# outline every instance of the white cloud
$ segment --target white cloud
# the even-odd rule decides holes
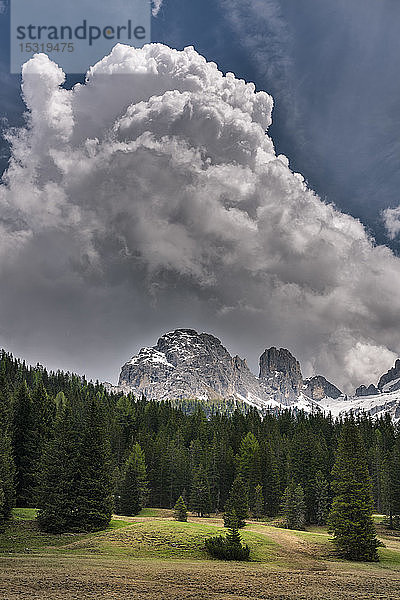
[[[389,367],[400,350],[397,328],[400,316],[400,262],[387,247],[376,247],[359,221],[322,202],[307,186],[301,176],[290,171],[286,157],[276,155],[271,138],[265,133],[271,123],[272,97],[228,73],[226,77],[191,48],[179,52],[157,43],[138,49],[120,45],[88,72],[88,82],[69,91],[60,88],[64,75],[45,55],[38,55],[23,67],[23,93],[29,110],[28,127],[11,135],[13,159],[0,194],[3,254],[1,260],[3,309],[0,313],[0,334],[14,329],[23,340],[21,315],[29,309],[31,329],[45,327],[55,346],[64,344],[83,363],[89,352],[98,353],[99,340],[90,341],[94,328],[108,336],[101,342],[112,350],[121,344],[121,337],[135,334],[146,320],[169,329],[184,316],[186,324],[213,330],[243,354],[259,355],[267,345],[287,346],[301,361],[307,375],[319,371],[346,388],[368,382]],[[74,339],[60,339],[60,332],[74,321]]]
[[[393,240],[399,234],[400,230],[400,206],[393,209],[389,208],[383,211],[382,215],[383,215],[384,224],[388,234],[389,238]]]
[[[395,358],[391,352],[387,348],[380,346],[375,346],[371,344],[366,344],[358,341],[347,353],[345,360],[348,372],[351,377],[358,378],[365,382],[371,382],[375,384],[383,373],[381,367],[381,363],[392,364]]]
[[[155,18],[158,14],[163,4],[163,0],[152,0],[152,13]]]

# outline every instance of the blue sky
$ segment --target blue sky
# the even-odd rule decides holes
[[[301,172],[319,194],[342,210],[360,218],[380,243],[390,243],[385,235],[380,214],[383,208],[399,204],[400,172],[398,166],[400,155],[400,105],[399,48],[400,3],[395,0],[337,0],[333,3],[319,0],[190,0],[165,0],[152,25],[152,39],[180,49],[191,44],[208,59],[216,62],[223,71],[231,71],[272,94],[275,102],[271,133],[278,151],[288,155],[292,168]],[[20,125],[23,108],[19,92],[19,78],[8,74],[9,51],[8,16],[7,11],[0,16],[0,110],[3,124]],[[0,168],[6,167],[6,145],[2,143]],[[71,77],[66,81],[69,86],[81,77]]]

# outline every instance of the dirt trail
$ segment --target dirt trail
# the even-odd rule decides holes
[[[328,558],[328,550],[326,557],[321,557],[321,547],[313,544],[288,530],[283,529],[270,526],[264,527],[256,523],[250,523],[246,530],[254,532],[265,536],[277,545],[277,549],[273,552],[278,562],[288,564],[294,568],[320,571],[326,569],[324,558]]]

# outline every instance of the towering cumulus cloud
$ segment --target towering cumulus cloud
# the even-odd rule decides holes
[[[230,74],[224,75],[191,48],[179,52],[157,43],[137,49],[117,44],[112,53],[89,70],[86,83],[69,90],[61,88],[65,74],[44,55],[36,55],[23,68],[23,94],[28,110],[26,129],[7,133],[12,143],[12,160],[0,191],[1,215],[0,268],[1,280],[0,341],[17,347],[44,348],[41,357],[74,356],[71,366],[82,365],[99,378],[111,374],[101,372],[115,354],[116,349],[126,344],[153,343],[153,336],[179,324],[214,331],[251,359],[268,345],[286,345],[301,361],[305,373],[322,372],[338,384],[346,387],[375,380],[400,351],[400,262],[387,247],[376,247],[360,222],[326,204],[308,188],[301,175],[291,172],[285,156],[277,156],[266,132],[271,123],[272,97]]]

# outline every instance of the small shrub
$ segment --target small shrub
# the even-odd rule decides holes
[[[208,553],[215,558],[223,560],[248,561],[250,554],[250,549],[248,545],[244,545],[242,544],[240,535],[237,528],[235,529],[230,529],[228,534],[225,536],[220,535],[205,539],[205,547]]]

